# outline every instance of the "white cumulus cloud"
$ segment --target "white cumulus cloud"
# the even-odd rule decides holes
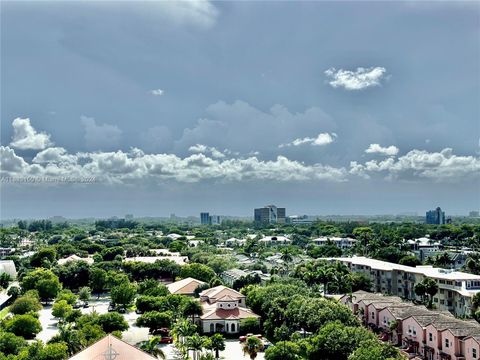
[[[299,146],[305,144],[309,144],[313,146],[322,146],[327,145],[334,142],[337,137],[337,133],[321,133],[316,137],[310,137],[298,138],[289,143],[287,143],[279,145],[279,148],[294,146]]]
[[[17,118],[13,120],[12,124],[14,132],[10,146],[23,150],[41,150],[52,145],[52,141],[50,139],[50,135],[43,132],[37,132],[33,127],[30,122],[30,118]]]
[[[381,81],[386,77],[386,69],[383,67],[372,67],[368,68],[358,67],[355,71],[331,68],[325,71],[325,75],[330,79],[328,83],[334,88],[342,87],[347,90],[360,90],[381,85]]]
[[[430,152],[415,149],[410,151],[406,154],[397,158],[390,157],[381,161],[374,160],[368,161],[363,164],[354,161],[350,163],[350,173],[356,175],[362,176],[367,178],[376,173],[384,173],[388,179],[404,179],[408,180],[421,179],[426,179],[437,182],[452,181],[468,178],[476,178],[480,177],[480,158],[472,156],[461,156],[453,154],[452,148],[446,148],[439,152]]]
[[[226,157],[224,153],[230,153],[228,149],[224,151],[225,152],[223,153],[214,147],[209,147],[205,145],[201,144],[195,144],[197,145],[190,146],[188,150],[191,152],[196,153],[209,153],[214,158],[222,158]]]
[[[378,144],[374,143],[376,144],[370,144],[368,148],[365,151],[365,153],[374,154],[376,153],[389,156],[394,156],[398,154],[399,150],[397,147],[392,145],[387,147],[383,147]]]
[[[150,91],[151,94],[155,96],[160,96],[164,94],[164,90],[160,89],[154,89]]]

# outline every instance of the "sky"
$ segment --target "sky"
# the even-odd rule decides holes
[[[287,214],[396,214],[404,212],[423,213],[440,205],[451,216],[480,208],[480,2],[275,2],[147,1],[1,1],[0,218],[93,217],[122,216],[130,212],[136,216],[198,215],[202,210],[217,214],[246,216],[253,215],[253,208],[269,204],[287,207]]]

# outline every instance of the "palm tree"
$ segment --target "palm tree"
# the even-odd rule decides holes
[[[263,349],[263,345],[261,341],[257,337],[253,336],[249,336],[243,344],[242,346],[243,348],[243,352],[245,355],[248,354],[251,360],[254,360],[257,356],[258,352],[259,352]]]
[[[172,334],[177,337],[177,339],[182,345],[184,342],[184,338],[195,334],[196,329],[196,325],[192,324],[189,320],[184,319],[180,319],[182,320],[177,321],[174,326],[172,330]]]
[[[198,335],[199,334],[195,334],[193,335],[188,337],[186,341],[186,345],[188,350],[192,350],[193,352],[193,360],[197,360],[198,358],[198,354],[203,348],[205,342],[205,338]]]
[[[49,342],[63,342],[67,345],[69,354],[72,355],[80,351],[83,347],[82,342],[77,330],[72,330],[71,326],[67,326],[59,325],[59,333],[52,338]]]
[[[148,353],[157,358],[163,359],[167,358],[166,357],[164,353],[158,346],[161,342],[161,338],[156,336],[154,337],[153,337],[149,340],[141,344],[140,349]]]
[[[223,335],[217,333],[210,337],[209,342],[209,348],[215,351],[215,359],[218,360],[219,358],[219,351],[221,351],[225,350],[225,341]]]
[[[183,314],[185,317],[190,316],[191,316],[192,320],[192,324],[195,320],[195,316],[201,316],[203,312],[202,307],[199,301],[192,299],[190,301],[186,302],[182,309]]]

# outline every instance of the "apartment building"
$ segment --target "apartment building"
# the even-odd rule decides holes
[[[372,291],[401,297],[410,300],[417,299],[414,289],[415,284],[422,282],[426,278],[432,278],[437,282],[439,289],[433,299],[433,303],[437,309],[441,310],[448,311],[457,316],[467,316],[471,314],[471,300],[474,295],[480,291],[480,276],[472,274],[446,269],[436,268],[432,266],[423,266],[411,267],[364,257],[355,256],[348,258],[328,258],[327,260],[339,261],[343,263],[353,272],[361,272],[369,276],[372,281]]]
[[[356,245],[357,240],[356,239],[341,237],[330,237],[324,236],[326,237],[321,237],[314,239],[311,240],[312,243],[319,246],[326,245],[330,243],[331,243],[337,246],[338,248],[343,249],[348,249]]]
[[[478,359],[480,354],[480,324],[473,320],[460,320],[453,317],[448,311],[431,311],[422,306],[417,306],[396,297],[359,291],[349,295],[345,295],[340,298],[340,302],[350,307],[363,323],[379,334],[381,340],[388,341],[397,346],[409,358],[420,358],[430,360],[471,360]]]

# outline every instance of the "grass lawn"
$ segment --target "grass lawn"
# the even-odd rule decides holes
[[[0,319],[3,319],[9,312],[9,308],[8,306],[6,307],[0,311]]]

